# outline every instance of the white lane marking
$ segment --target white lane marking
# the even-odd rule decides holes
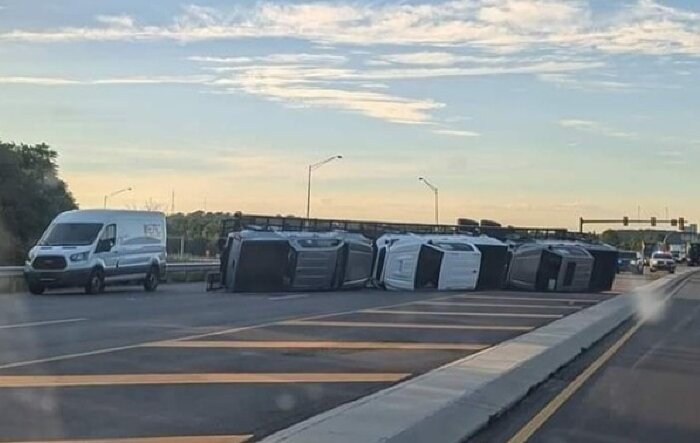
[[[281,300],[285,300],[298,299],[305,298],[309,297],[309,294],[292,294],[292,295],[268,297],[268,300],[276,301]]]
[[[6,325],[0,325],[0,329],[11,329],[29,327],[50,325],[57,324],[79,322],[88,320],[85,318],[73,318],[71,319],[66,319],[52,320],[32,322],[14,324]]]

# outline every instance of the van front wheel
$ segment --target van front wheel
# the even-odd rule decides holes
[[[159,282],[159,270],[157,266],[152,266],[149,270],[144,281],[144,289],[148,292],[152,292],[156,290],[158,286]]]
[[[91,273],[85,287],[86,294],[96,294],[101,293],[104,289],[104,274],[102,270],[98,269],[94,269]]]

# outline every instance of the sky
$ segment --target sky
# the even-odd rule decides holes
[[[700,220],[698,168],[700,157],[700,4],[692,0],[570,0],[399,0],[282,1],[62,0],[58,1],[0,0],[0,140],[30,143],[46,142],[58,151],[60,171],[82,208],[102,206],[104,195],[129,186],[133,190],[112,197],[110,207],[159,206],[169,211],[173,191],[176,211],[211,210],[304,215],[308,165],[334,155],[344,156],[313,171],[311,216],[425,222],[433,221],[433,194],[417,177],[424,176],[439,188],[441,223],[454,223],[458,217],[494,219],[510,225],[577,227],[578,217],[666,216]]]

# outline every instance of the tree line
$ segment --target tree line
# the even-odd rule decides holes
[[[58,177],[57,152],[44,143],[31,145],[0,141],[0,266],[22,264],[29,249],[36,242],[52,219],[61,212],[77,208],[77,205],[65,182]]]

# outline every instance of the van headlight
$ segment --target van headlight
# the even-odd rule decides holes
[[[89,252],[85,251],[87,252],[78,253],[70,255],[70,260],[73,262],[77,262],[84,261],[88,260]]]

